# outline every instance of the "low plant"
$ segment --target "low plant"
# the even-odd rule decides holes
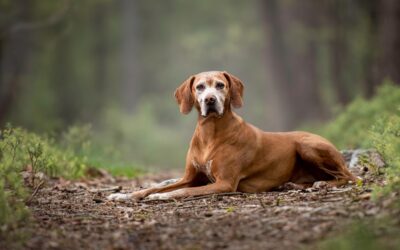
[[[373,188],[373,196],[376,202],[384,202],[391,205],[386,208],[393,210],[381,219],[369,219],[361,223],[357,221],[347,229],[346,233],[337,236],[327,240],[318,245],[318,249],[399,249],[400,242],[397,236],[400,231],[398,220],[393,220],[390,214],[398,214],[400,205],[400,154],[400,87],[387,83],[378,89],[376,96],[370,100],[366,100],[359,98],[352,103],[335,119],[326,125],[316,131],[328,138],[341,148],[348,147],[357,148],[355,147],[375,148],[383,158],[385,162],[384,175],[385,173],[386,183],[383,187],[377,186]]]
[[[375,194],[378,196],[389,194],[391,192],[400,192],[400,122],[400,105],[398,111],[397,109],[397,114],[392,115],[383,117],[377,120],[372,127],[370,132],[369,139],[372,145],[382,156],[385,161],[386,166],[385,171],[387,185],[383,187],[377,188],[375,190]]]
[[[56,143],[55,139],[44,135],[43,136],[29,132],[21,128],[14,128],[7,124],[6,128],[0,131],[0,215],[1,235],[11,231],[26,223],[29,216],[29,212],[25,203],[29,197],[30,190],[27,187],[34,189],[39,188],[41,182],[39,172],[49,177],[62,176],[66,178],[76,178],[82,175],[87,165],[87,160],[85,156],[78,155],[74,149],[67,147],[63,147]],[[22,172],[28,173],[27,179],[23,178]]]
[[[74,179],[83,176],[87,167],[100,167],[108,169],[113,174],[129,176],[134,176],[139,173],[138,168],[122,162],[117,159],[118,157],[97,145],[95,148],[92,144],[93,133],[90,125],[73,126],[68,129],[59,136],[40,135],[18,127],[13,127],[8,125],[0,131],[0,241],[13,230],[25,224],[29,217],[29,211],[26,204],[33,196],[29,194],[40,187],[44,183],[43,176],[52,177],[63,177],[67,179]],[[112,152],[118,152],[118,149]]]
[[[361,97],[357,98],[340,112],[333,120],[322,126],[317,127],[311,130],[322,135],[334,143],[338,148],[357,148],[361,147],[365,148],[374,146],[369,133],[373,127],[384,126],[384,122],[382,119],[393,116],[398,116],[400,105],[400,88],[387,80],[378,90],[375,96],[371,99],[367,100]],[[378,124],[379,119],[383,124]]]

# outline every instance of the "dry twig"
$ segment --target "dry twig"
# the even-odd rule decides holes
[[[31,202],[34,197],[38,192],[38,191],[43,184],[44,184],[44,180],[42,180],[37,186],[34,191],[30,197],[26,202],[28,204]]]
[[[104,192],[115,191],[113,192],[118,191],[120,191],[122,188],[122,186],[114,186],[105,188],[90,189],[89,192],[93,193]]]

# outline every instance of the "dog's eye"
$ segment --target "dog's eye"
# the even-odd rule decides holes
[[[205,89],[205,88],[204,84],[200,84],[196,86],[196,89],[200,91]]]
[[[216,84],[216,88],[219,89],[223,89],[225,86],[223,83],[219,82]]]

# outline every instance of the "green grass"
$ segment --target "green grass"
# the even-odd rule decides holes
[[[338,115],[336,119],[314,131],[324,136],[329,139],[341,148],[375,148],[383,157],[386,164],[384,173],[387,181],[385,187],[373,187],[373,195],[375,198],[375,202],[383,202],[390,199],[393,201],[392,205],[386,209],[393,211],[398,214],[400,213],[400,200],[399,196],[400,192],[400,88],[389,83],[386,83],[379,88],[375,97],[370,100],[366,100],[359,98],[353,102]],[[318,245],[317,249],[400,249],[400,241],[398,237],[400,230],[399,220],[393,220],[389,214],[380,219],[375,218],[367,219],[362,222],[356,222],[343,233],[325,241]]]
[[[400,249],[400,239],[398,236],[400,232],[399,228],[394,225],[387,225],[391,223],[386,220],[382,221],[367,219],[363,220],[365,221],[359,221],[355,222],[350,226],[340,235],[326,240],[319,244],[316,249],[325,250],[348,250],[361,249],[366,250],[389,249]]]
[[[89,162],[89,166],[95,166],[95,167],[104,169],[112,175],[115,176],[122,176],[130,178],[136,177],[147,172],[143,167],[135,165],[129,164],[118,163],[112,162],[108,162],[104,160],[98,159],[97,160],[91,159]]]
[[[69,128],[66,132],[62,133],[60,140],[60,144],[63,145],[64,149],[72,150],[74,154],[84,159],[87,166],[105,169],[114,176],[119,176],[134,177],[145,172],[144,167],[134,163],[129,162],[122,158],[120,144],[117,142],[111,143],[95,139],[101,137],[100,132],[93,132],[90,125],[82,125],[80,126],[74,126]]]
[[[374,146],[370,136],[370,133],[373,128],[380,129],[385,125],[385,119],[399,115],[400,101],[400,91],[398,86],[396,86],[389,82],[385,82],[377,91],[375,97],[369,100],[359,97],[338,113],[335,119],[322,126],[312,129],[315,132],[322,135],[331,141],[340,148],[349,148],[370,147]]]
[[[0,131],[0,242],[9,241],[17,241],[22,239],[24,235],[23,230],[17,230],[26,226],[30,218],[29,208],[25,205],[30,196],[31,191],[39,186],[42,180],[39,179],[36,174],[40,172],[45,174],[50,177],[63,177],[69,179],[74,179],[82,177],[88,167],[101,167],[109,170],[111,174],[132,177],[144,172],[137,167],[130,164],[125,164],[118,161],[116,156],[97,147],[93,147],[91,140],[93,136],[91,130],[90,126],[74,126],[58,136],[41,135],[30,132],[24,129],[8,126]],[[24,180],[20,172],[30,170],[30,176]]]
[[[76,154],[72,147],[65,148],[56,143],[54,138],[47,136],[41,136],[37,134],[29,132],[21,128],[14,128],[8,126],[0,132],[0,225],[3,225],[0,229],[2,233],[18,228],[22,224],[24,224],[29,216],[29,212],[25,204],[29,191],[26,187],[36,188],[39,184],[41,180],[37,178],[36,173],[42,172],[51,177],[56,176],[62,176],[66,178],[76,178],[82,176],[87,165],[87,159],[85,156]],[[20,172],[30,169],[30,177],[24,181]],[[79,142],[84,147],[84,142],[80,141],[70,145],[76,147]]]
[[[387,82],[379,88],[375,97],[370,100],[359,98],[353,102],[338,115],[335,119],[323,126],[313,131],[327,138],[340,148],[375,148],[383,157],[386,163],[385,173],[388,183],[384,189],[375,188],[375,194],[400,190],[400,94],[400,88]]]

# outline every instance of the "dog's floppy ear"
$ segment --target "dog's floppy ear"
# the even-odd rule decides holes
[[[180,85],[176,90],[174,94],[177,101],[180,107],[180,112],[184,114],[188,114],[191,111],[194,104],[194,101],[191,93],[191,89],[195,78],[195,76],[191,76]]]
[[[229,73],[224,71],[223,74],[226,78],[229,84],[230,90],[231,101],[231,105],[235,108],[239,108],[242,107],[243,103],[243,94],[244,86],[240,79],[233,75]]]

